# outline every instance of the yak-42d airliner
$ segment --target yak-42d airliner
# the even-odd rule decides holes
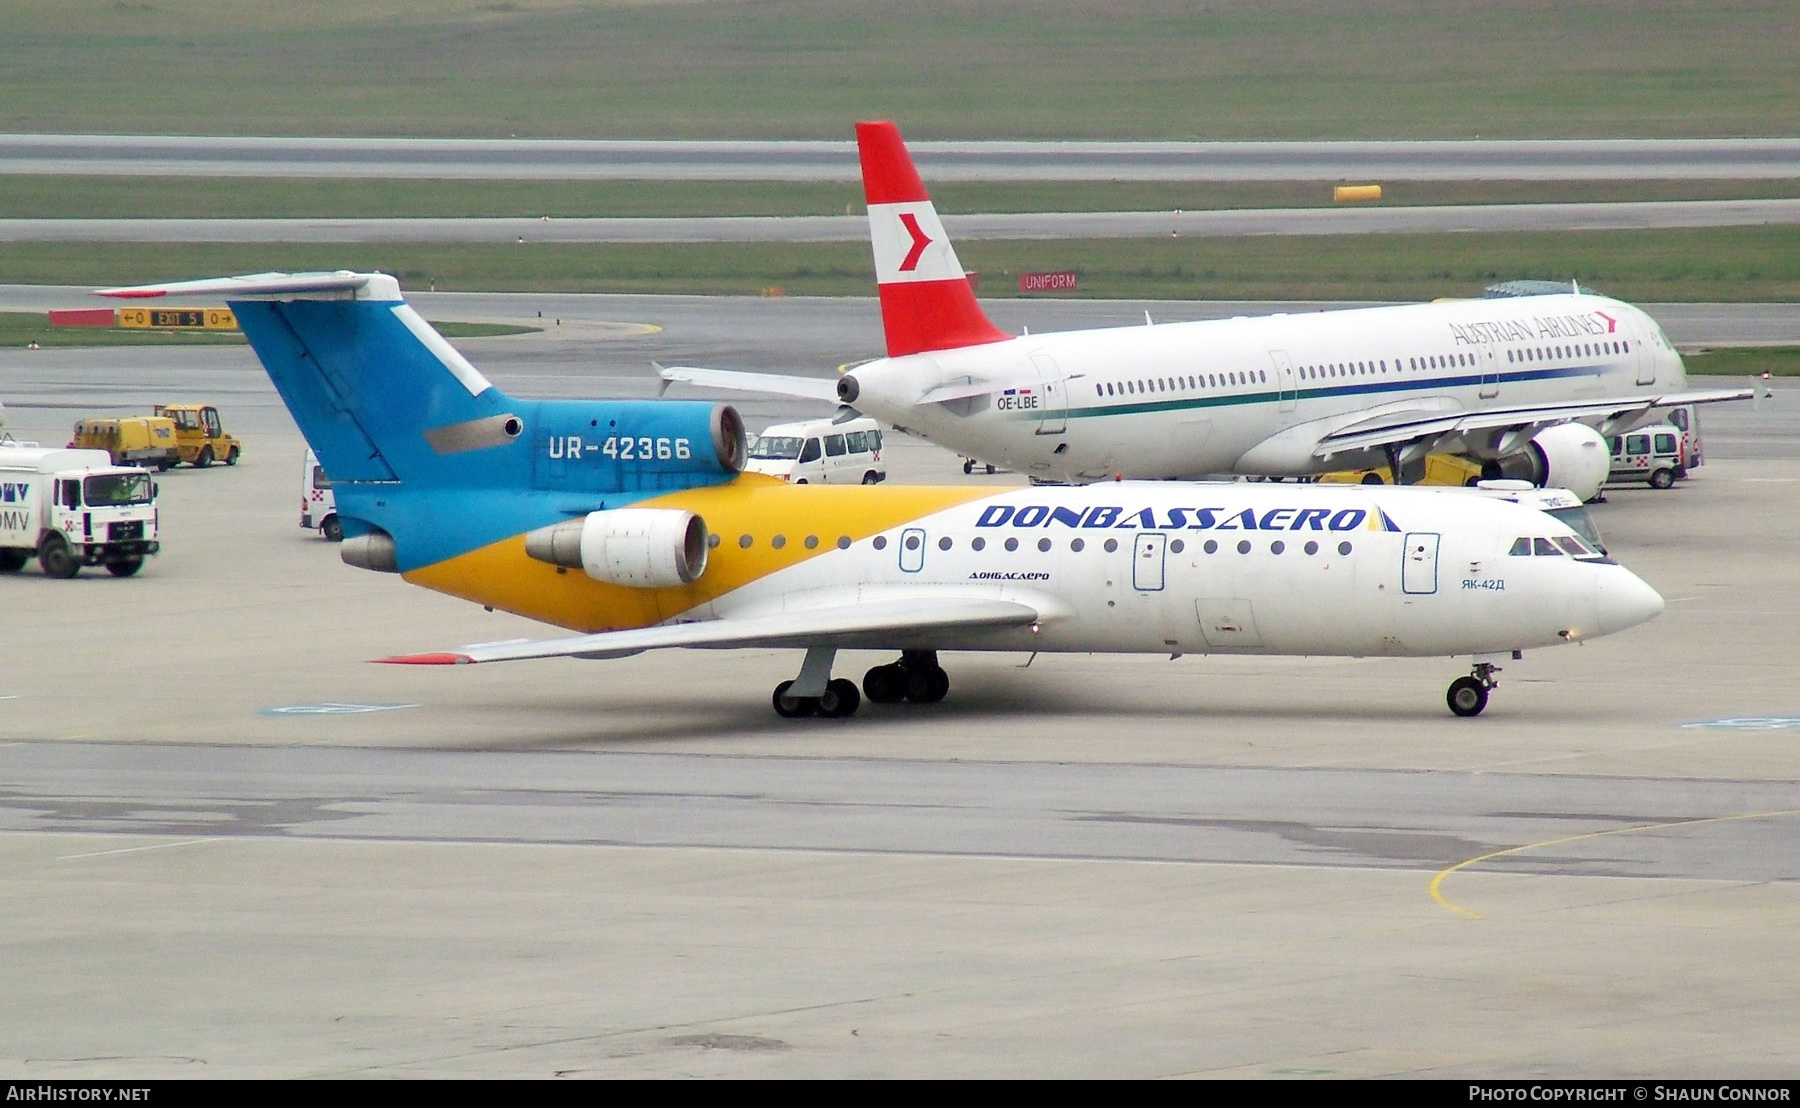
[[[1175,478],[1223,474],[1294,476],[1387,464],[1397,479],[1431,452],[1453,452],[1491,464],[1489,476],[1521,477],[1595,496],[1609,469],[1604,438],[1654,420],[1675,406],[1751,398],[1751,390],[1689,391],[1681,360],[1656,323],[1640,309],[1608,298],[1576,292],[1012,336],[993,326],[981,309],[895,125],[883,122],[856,125],[888,355],[831,380],[693,367],[663,368],[664,381],[835,400],[963,453],[1043,480],[1084,481],[1114,477]]]
[[[578,632],[569,638],[472,646],[388,661],[451,664],[551,657],[612,658],[664,647],[803,649],[798,676],[773,690],[779,714],[845,716],[858,709],[858,685],[830,674],[839,649],[896,650],[898,659],[867,671],[860,692],[876,702],[941,700],[949,687],[940,651],[1204,653],[1471,657],[1472,671],[1449,686],[1451,710],[1473,716],[1485,706],[1498,662],[1525,650],[1611,634],[1654,617],[1664,604],[1652,588],[1545,511],[1455,490],[1232,483],[1112,482],[1076,487],[795,486],[743,471],[746,435],[733,407],[708,402],[515,399],[494,386],[405,302],[395,279],[382,273],[266,274],[106,291],[103,295],[224,297],[335,487],[345,562]]]

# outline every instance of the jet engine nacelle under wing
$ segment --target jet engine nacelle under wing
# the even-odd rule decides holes
[[[1567,422],[1544,428],[1533,437],[1522,451],[1500,460],[1500,468],[1506,475],[1524,478],[1539,486],[1568,489],[1586,502],[1598,495],[1609,473],[1610,455],[1605,439],[1592,427],[1578,422]]]
[[[685,510],[628,508],[593,512],[578,520],[569,520],[527,533],[526,552],[534,559],[560,566],[582,569],[590,578],[611,584],[641,588],[675,587],[695,582],[705,570],[708,550],[708,531],[702,517]]]

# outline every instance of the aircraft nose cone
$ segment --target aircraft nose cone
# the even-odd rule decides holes
[[[1640,578],[1622,567],[1607,567],[1609,571],[1601,574],[1596,586],[1596,608],[1602,634],[1610,634],[1643,623],[1662,613],[1666,604],[1660,594]]]

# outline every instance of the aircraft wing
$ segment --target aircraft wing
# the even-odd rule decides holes
[[[1753,399],[1754,389],[1734,390],[1700,390],[1629,397],[1598,398],[1543,405],[1522,405],[1462,411],[1409,409],[1381,413],[1341,427],[1320,438],[1314,454],[1320,457],[1339,452],[1367,449],[1473,431],[1530,425],[1544,426],[1573,420],[1594,425],[1617,424],[1650,410],[1697,404]]]
[[[658,365],[658,370],[665,389],[669,383],[686,383],[704,387],[792,396],[838,403],[836,380],[832,379],[793,376],[681,366],[665,367]]]
[[[446,652],[390,657],[380,661],[396,664],[460,664],[553,657],[614,658],[660,648],[746,648],[831,646],[883,648],[909,645],[919,632],[1022,627],[1047,616],[1033,605],[1016,601],[954,595],[851,603],[740,618],[723,618],[553,639],[472,645]]]

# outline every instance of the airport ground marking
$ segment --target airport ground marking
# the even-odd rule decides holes
[[[1706,721],[1687,723],[1680,725],[1682,729],[1707,729],[1763,731],[1800,729],[1800,716],[1753,716],[1749,717],[1729,717]]]
[[[335,702],[314,703],[258,709],[257,714],[267,716],[317,716],[362,714],[419,707],[416,703],[362,704]]]
[[[1482,915],[1448,900],[1441,892],[1442,883],[1454,873],[1489,860],[1526,851],[1573,842],[1645,831],[1719,823],[1800,815],[1800,808],[1695,818],[1636,825],[1556,838],[1497,850],[1457,863],[1438,872],[1429,884],[1430,895],[1444,908],[1471,919],[1484,919]]]
[[[56,857],[57,861],[86,859],[99,857],[201,844],[217,841],[213,838],[197,839],[155,844],[76,854]]]

